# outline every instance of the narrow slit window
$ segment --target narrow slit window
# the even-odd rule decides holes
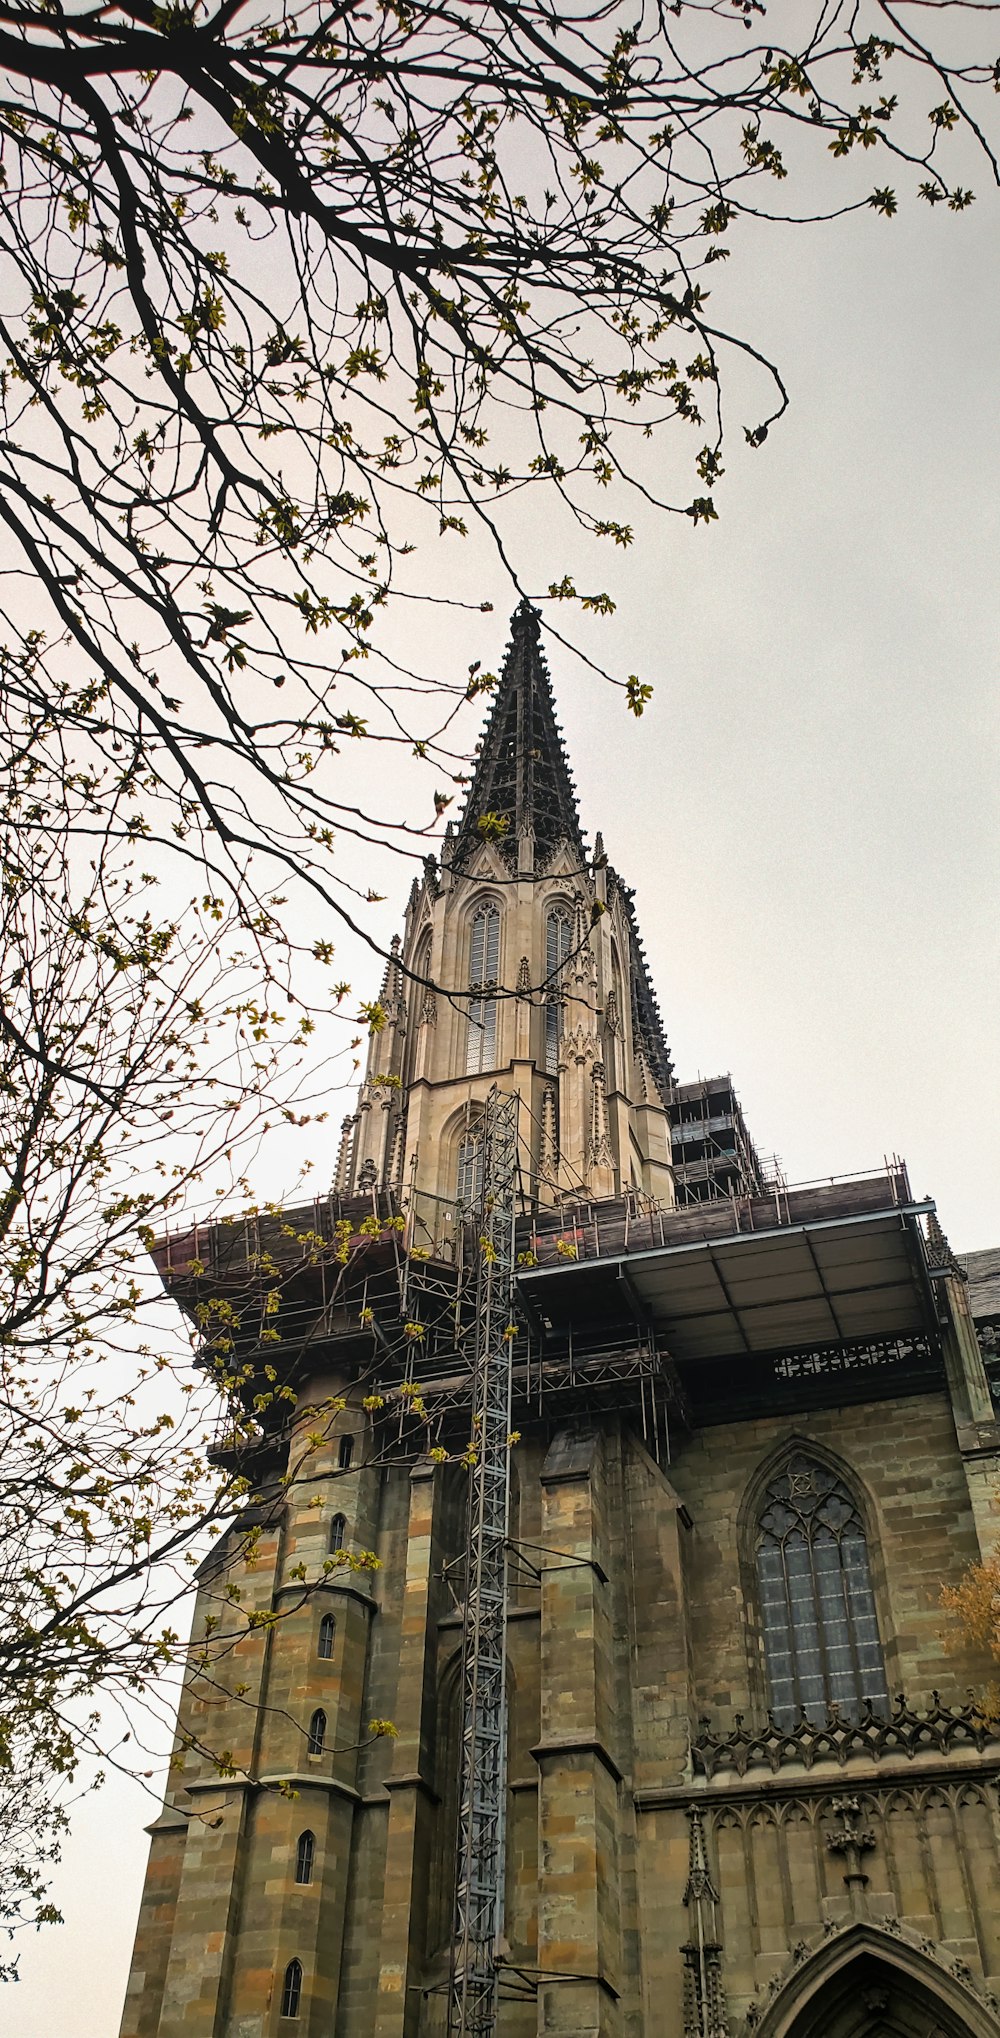
[[[280,2015],[284,2018],[299,2018],[302,1987],[302,1965],[296,1958],[288,1963],[285,1970],[282,1989]]]
[[[822,1725],[831,1706],[847,1719],[857,1719],[866,1700],[876,1712],[887,1713],[889,1704],[883,1653],[879,1635],[866,1536],[856,1504],[843,1482],[817,1460],[796,1454],[768,1486],[759,1515],[756,1542],[756,1571],[770,1706],[779,1725],[791,1725],[802,1715]]]
[[[312,1883],[315,1846],[314,1834],[309,1830],[305,1830],[298,1838],[296,1854],[295,1883],[301,1885],[307,1885]]]
[[[343,1471],[350,1469],[353,1460],[354,1448],[354,1437],[349,1434],[345,1434],[340,1437],[338,1457],[339,1469]]]
[[[470,961],[470,995],[468,1017],[466,1073],[476,1073],[496,1067],[497,1053],[497,990],[499,978],[500,912],[492,902],[486,902],[477,910],[472,922]]]
[[[327,1723],[326,1713],[321,1709],[317,1709],[312,1715],[309,1726],[307,1744],[307,1752],[310,1757],[321,1756],[324,1751]]]
[[[329,1541],[329,1551],[331,1555],[338,1553],[343,1548],[346,1531],[346,1519],[341,1513],[333,1518],[330,1526]]]
[[[546,919],[545,1064],[547,1073],[557,1073],[563,1025],[563,1012],[561,986],[563,967],[569,955],[572,937],[570,916],[565,908],[557,908],[550,911]]]
[[[318,1654],[321,1659],[328,1660],[332,1658],[336,1631],[336,1624],[335,1617],[331,1614],[325,1614],[320,1621],[318,1639]]]

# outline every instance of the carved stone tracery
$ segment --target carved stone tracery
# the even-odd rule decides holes
[[[827,1822],[836,1815],[833,1808],[843,1800],[829,1796],[818,1783],[787,1796],[730,1798],[720,1793],[719,1801],[705,1803],[702,1813],[710,1831],[716,1833],[728,1825],[746,1831],[759,1824],[781,1830],[791,1823],[805,1823],[819,1831],[824,1847]],[[936,1781],[905,1783],[887,1782],[884,1786],[866,1785],[855,1794],[864,1818],[877,1824],[895,1813],[907,1813],[920,1820],[930,1810],[946,1807],[955,1814],[972,1804],[994,1811],[997,1779],[989,1776],[972,1782],[966,1777],[947,1785]]]
[[[710,1779],[727,1770],[741,1777],[751,1770],[765,1768],[775,1773],[789,1763],[812,1769],[817,1763],[834,1762],[843,1767],[850,1759],[866,1758],[877,1762],[902,1755],[909,1759],[922,1752],[982,1751],[1000,1738],[997,1727],[974,1701],[958,1707],[943,1705],[935,1691],[931,1708],[913,1709],[899,1693],[888,1716],[877,1713],[869,1702],[864,1702],[858,1721],[844,1718],[834,1706],[828,1707],[826,1723],[819,1726],[802,1712],[797,1722],[779,1727],[769,1709],[762,1727],[747,1726],[745,1714],[736,1713],[734,1726],[728,1733],[716,1734],[707,1715],[699,1717],[699,1731],[691,1743],[694,1770]]]

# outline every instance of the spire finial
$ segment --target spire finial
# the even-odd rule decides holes
[[[509,645],[490,714],[478,749],[474,774],[454,840],[453,863],[457,865],[477,850],[484,838],[480,823],[485,815],[507,824],[500,830],[492,825],[489,836],[511,868],[542,870],[561,844],[568,844],[572,858],[582,866],[586,856],[566,754],[555,716],[550,680],[541,645],[541,618],[533,604],[524,597],[511,617]]]
[[[511,634],[514,639],[527,638],[536,643],[540,637],[540,612],[524,595],[512,615],[510,625]]]

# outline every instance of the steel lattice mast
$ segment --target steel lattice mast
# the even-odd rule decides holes
[[[455,1936],[450,1987],[449,2038],[493,2038],[497,2009],[496,1951],[503,1883],[506,1782],[505,1664],[515,1195],[517,1176],[517,1097],[493,1088],[487,1101],[483,1125],[481,1186],[476,1217],[481,1231],[473,1342],[473,1445],[477,1456],[471,1469],[466,1544],[466,1592],[462,1652],[463,1720]]]

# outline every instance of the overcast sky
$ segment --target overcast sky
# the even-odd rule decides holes
[[[783,367],[793,412],[756,454],[732,440],[717,526],[696,530],[674,518],[614,565],[620,610],[599,635],[605,662],[655,681],[655,700],[641,723],[556,653],[549,654],[588,833],[601,827],[610,856],[630,884],[680,1078],[732,1070],[758,1148],[782,1156],[790,1181],[878,1166],[886,1152],[905,1156],[915,1192],[933,1194],[956,1249],[1000,1243],[1000,1088],[998,1084],[997,607],[1000,337],[996,201],[985,197],[967,216],[911,209],[891,224],[868,216],[822,232],[770,231],[746,242],[725,288]],[[55,1891],[67,1922],[24,1943],[21,1984],[2,1998],[7,2038],[115,2038],[152,1815],[136,1786],[113,1784],[80,1817]],[[457,670],[475,656],[494,666],[502,653],[509,599],[493,563],[483,559],[483,592],[498,608],[447,639]],[[378,965],[348,956],[358,996],[377,989]],[[400,919],[410,872],[381,911],[386,939]],[[565,565],[545,560],[545,519],[538,517],[539,584]],[[333,1131],[316,1151],[319,1181],[330,1179]]]

